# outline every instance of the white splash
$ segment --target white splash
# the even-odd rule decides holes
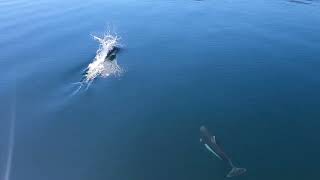
[[[113,50],[114,48],[119,46],[119,42],[120,38],[117,36],[112,35],[109,33],[102,38],[101,38],[94,36],[94,39],[98,41],[100,44],[99,48],[96,53],[96,55],[92,63],[89,64],[87,68],[87,73],[86,71],[84,82],[89,83],[98,77],[98,76],[105,77],[112,75],[120,75],[122,71],[121,67],[117,64],[117,60],[116,59],[111,61],[110,60],[106,60],[106,58],[109,52]]]
[[[106,33],[102,38],[95,36],[92,37],[99,42],[99,49],[97,50],[96,55],[93,60],[88,66],[85,73],[83,79],[79,82],[74,84],[79,84],[79,86],[77,90],[72,93],[72,95],[76,94],[84,85],[88,87],[85,89],[88,89],[92,82],[98,77],[119,76],[120,76],[123,71],[121,67],[118,65],[116,57],[114,60],[110,60],[106,58],[109,53],[116,47],[120,48],[119,47],[121,46],[119,42],[121,38],[117,36],[110,33]]]

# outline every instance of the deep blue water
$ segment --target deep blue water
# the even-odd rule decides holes
[[[14,144],[10,180],[175,180],[223,180],[229,170],[228,166],[213,157],[199,143],[199,127],[204,124],[213,132],[237,165],[248,168],[246,175],[234,179],[253,180],[285,180],[318,179],[320,143],[319,139],[320,125],[320,1],[308,5],[279,0],[205,0],[201,1],[183,0],[116,0],[95,0],[89,1],[77,0],[0,0],[0,179],[6,180],[8,149],[12,124],[14,119]],[[90,35],[101,35],[110,28],[122,38],[123,49],[117,56],[119,65],[126,71],[119,77],[98,78],[87,90],[71,96],[75,88],[73,84],[82,78],[82,72],[95,56],[98,45]]]

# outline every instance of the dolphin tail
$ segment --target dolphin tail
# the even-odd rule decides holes
[[[242,168],[232,167],[231,171],[228,173],[226,177],[229,178],[233,177],[238,176],[245,173],[247,170],[244,168]]]

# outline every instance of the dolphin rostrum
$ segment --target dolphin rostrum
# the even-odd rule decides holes
[[[201,126],[200,129],[200,136],[201,134],[200,142],[212,153],[221,160],[225,161],[229,165],[230,165],[232,169],[231,170],[227,175],[228,178],[240,175],[246,172],[246,169],[244,168],[239,168],[234,165],[231,159],[223,150],[217,143],[215,136],[212,136],[205,126]]]

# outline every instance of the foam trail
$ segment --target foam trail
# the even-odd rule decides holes
[[[87,90],[94,80],[98,77],[118,76],[123,72],[122,68],[118,65],[117,60],[118,59],[110,60],[109,60],[107,56],[115,49],[113,48],[117,48],[120,46],[119,42],[120,38],[117,36],[110,33],[106,33],[102,38],[95,36],[93,36],[94,40],[97,40],[100,44],[99,43],[99,48],[96,53],[96,55],[93,60],[88,66],[84,75],[83,79],[80,82],[76,83],[80,86],[73,92],[72,96],[73,95],[79,92],[82,87],[86,86],[86,90]]]
[[[9,138],[8,151],[8,155],[7,157],[5,171],[4,176],[4,180],[10,180],[11,171],[12,165],[13,154],[14,148],[15,130],[15,113],[16,115],[15,106],[15,101],[14,99],[13,105],[10,124]]]

